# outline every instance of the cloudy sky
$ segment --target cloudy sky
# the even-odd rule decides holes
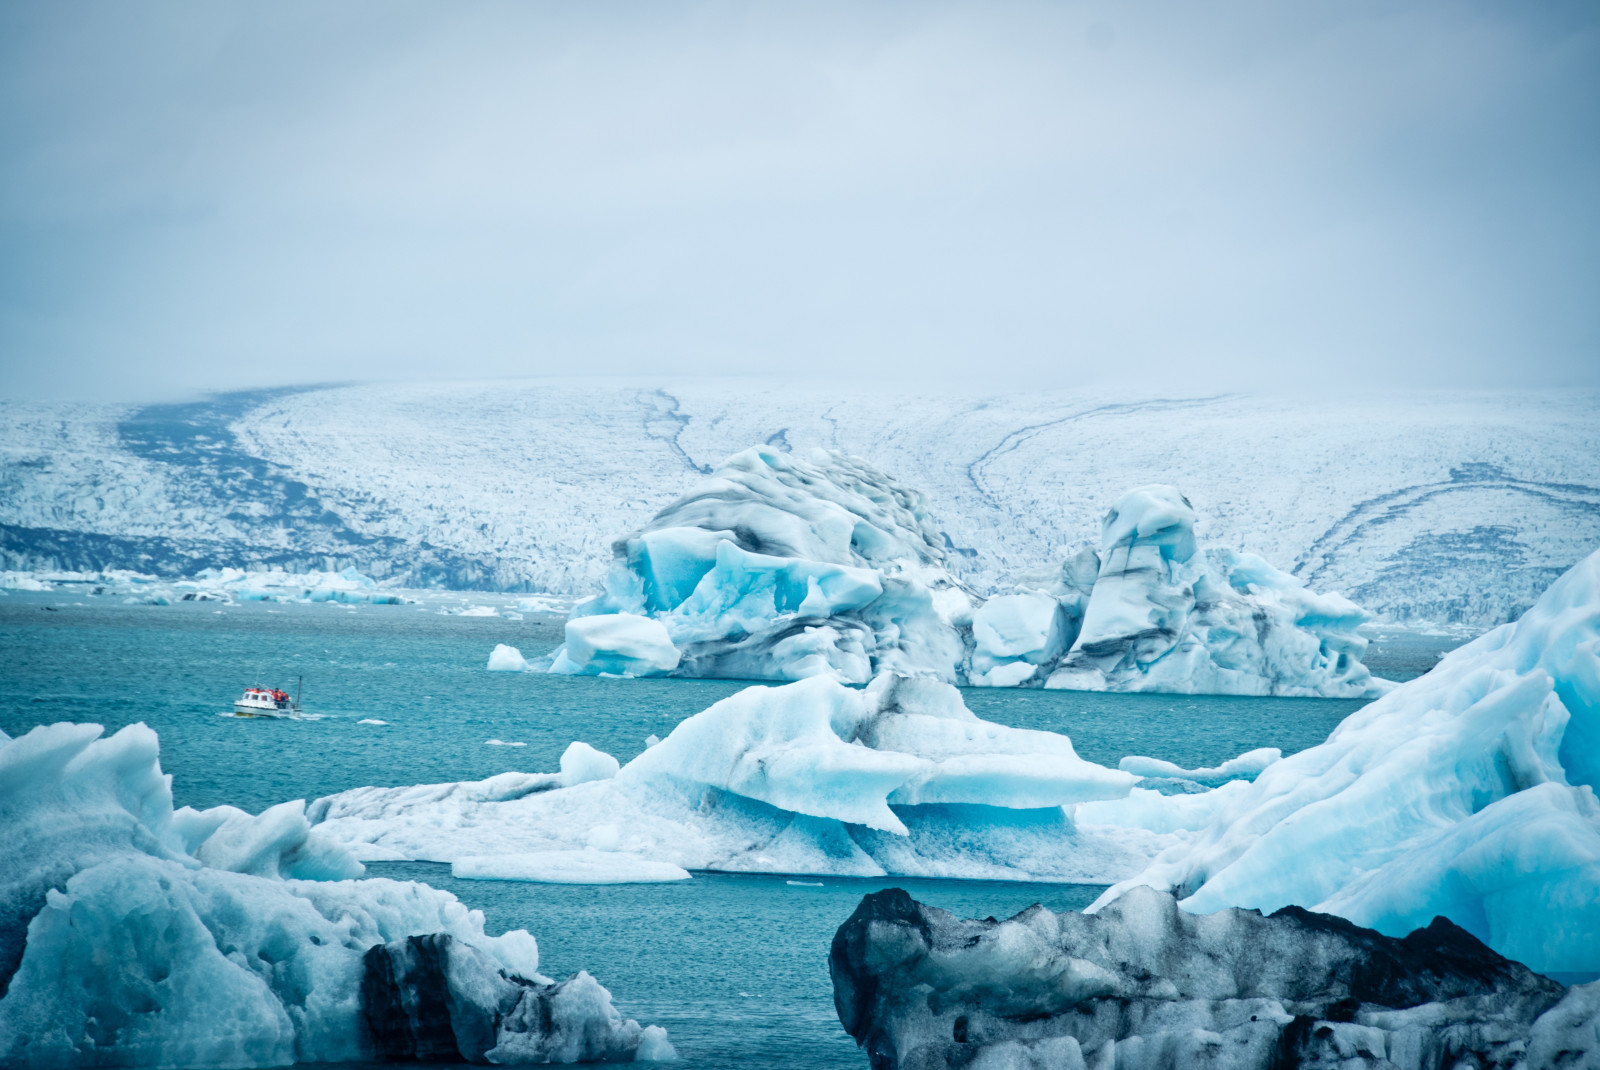
[[[286,382],[563,374],[748,374],[977,383],[987,390],[1113,381],[1182,386],[1600,385],[1600,4],[1344,0],[1202,3],[735,3],[73,2],[0,1],[0,396],[135,399]]]

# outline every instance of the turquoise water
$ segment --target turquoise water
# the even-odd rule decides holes
[[[238,605],[188,604],[158,607],[15,593],[0,600],[0,728],[13,735],[51,720],[95,721],[112,729],[141,720],[158,731],[177,804],[204,807],[227,803],[250,809],[367,784],[394,785],[481,778],[510,769],[553,770],[568,742],[580,738],[627,761],[680,720],[744,685],[721,681],[604,680],[486,672],[491,647],[505,641],[533,657],[559,642],[560,622],[548,617],[521,621],[441,615],[435,606]],[[966,916],[1007,916],[1037,901],[1055,910],[1079,909],[1097,896],[1100,887],[963,881],[823,879],[821,888],[770,876],[700,874],[678,884],[581,887],[453,880],[444,865],[386,864],[368,867],[372,875],[425,879],[485,911],[493,931],[526,927],[539,939],[545,972],[558,976],[586,968],[611,989],[625,1015],[666,1026],[689,1067],[863,1067],[865,1062],[834,1017],[825,959],[832,933],[866,892],[891,885]],[[1110,765],[1126,754],[1148,754],[1190,765],[1213,764],[1257,746],[1277,746],[1289,753],[1320,742],[1360,701],[1093,694],[969,689],[965,701],[981,717],[1010,725],[1066,732],[1085,758]],[[303,676],[309,721],[246,720],[220,716],[245,686],[256,682],[290,688]],[[1423,669],[1436,654],[1405,654]],[[525,746],[487,746],[492,738]]]

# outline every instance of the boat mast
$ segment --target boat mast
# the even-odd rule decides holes
[[[294,709],[298,712],[300,708],[300,697],[303,684],[303,674],[297,678],[297,688]]]

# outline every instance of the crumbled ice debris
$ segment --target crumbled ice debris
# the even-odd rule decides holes
[[[374,848],[412,858],[446,862],[599,849],[696,869],[874,876],[889,872],[914,875],[1105,882],[1132,874],[1174,838],[1139,826],[1093,828],[1075,823],[1064,808],[1127,797],[1137,777],[1079,759],[1066,736],[988,724],[965,709],[957,689],[930,679],[884,674],[862,691],[819,677],[780,687],[752,686],[695,715],[608,778],[567,785],[567,774],[503,774],[522,779],[402,788],[361,788],[318,800],[308,810],[315,828],[367,859]]]
[[[0,1065],[50,1068],[92,1065],[266,1067],[301,1062],[365,1062],[409,1051],[438,1061],[485,1057],[497,1062],[671,1057],[665,1035],[619,1016],[602,986],[583,973],[557,984],[539,975],[537,945],[524,930],[488,937],[482,916],[445,893],[414,882],[346,879],[362,872],[350,854],[310,828],[298,801],[253,816],[231,807],[173,812],[169,778],[159,771],[156,734],[139,724],[103,739],[98,725],[55,724],[0,744],[0,946]],[[517,773],[499,783],[511,791]]]
[[[1128,491],[1105,517],[1098,556],[1086,551],[1068,560],[1055,590],[1062,612],[1048,627],[1065,620],[1070,650],[1048,673],[1045,687],[1095,690],[1345,697],[1376,697],[1390,685],[1373,678],[1361,661],[1368,642],[1357,631],[1368,615],[1340,594],[1317,594],[1255,555],[1217,548],[1201,550],[1194,539],[1195,514],[1187,499],[1173,486],[1151,485]],[[1045,625],[1035,622],[1033,644],[1045,644]],[[1027,646],[1031,640],[1020,634],[1011,644]],[[1024,679],[1046,675],[1037,670]]]
[[[791,681],[820,674],[850,683],[865,683],[879,669],[926,672],[953,682],[966,650],[952,615],[969,614],[974,601],[947,571],[939,533],[922,497],[856,457],[816,449],[803,456],[757,446],[729,458],[702,484],[655,516],[645,529],[617,542],[615,559],[604,596],[578,604],[567,632],[567,645],[551,671],[644,674],[647,672]],[[643,624],[605,631],[602,625],[587,622],[622,615],[657,625],[647,632]],[[630,663],[640,657],[613,644],[638,644],[648,637],[651,655],[643,673]]]
[[[1454,651],[1426,675],[1403,685],[1344,720],[1325,743],[1267,766],[1252,784],[1238,786],[1193,837],[1171,848],[1142,873],[1106,892],[1102,906],[1140,884],[1179,891],[1185,909],[1207,913],[1230,905],[1272,910],[1291,903],[1338,915],[1396,936],[1442,914],[1501,952],[1542,972],[1579,977],[1600,975],[1600,781],[1600,551],[1561,576],[1524,616]]]
[[[466,617],[496,617],[499,615],[497,610],[491,606],[479,605],[473,605],[459,610],[455,615]]]
[[[31,573],[7,570],[0,572],[0,589],[42,592],[52,591],[54,587],[50,584],[37,578]]]
[[[243,601],[348,604],[403,604],[410,600],[393,591],[380,590],[374,580],[350,567],[338,572],[291,573],[276,569],[250,572],[235,568],[206,568],[189,578],[173,580],[122,570],[108,569],[100,572],[0,573],[0,587],[15,585],[30,590],[49,590],[62,586],[96,595],[121,595],[125,604],[171,605],[178,602]]]
[[[1263,1070],[1309,1066],[1364,1068],[1595,1066],[1600,1059],[1596,1012],[1600,1007],[1600,984],[1566,991],[1561,985],[1502,957],[1442,917],[1400,940],[1292,906],[1269,917],[1238,909],[1199,918],[1179,910],[1171,896],[1141,887],[1097,915],[1054,913],[1036,905],[1007,920],[962,920],[894,888],[868,895],[833,938],[829,962],[839,1020],[881,1070],[973,1067]]]
[[[487,667],[488,671],[496,671],[519,672],[527,671],[529,666],[518,648],[505,644],[497,644],[489,656]]]

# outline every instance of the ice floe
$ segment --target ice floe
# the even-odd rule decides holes
[[[1080,759],[1065,736],[986,723],[965,708],[956,689],[933,680],[882,674],[862,691],[821,676],[780,687],[752,686],[683,721],[666,737],[611,775],[578,782],[574,772],[609,774],[596,751],[569,749],[559,774],[509,773],[480,782],[350,790],[315,801],[308,811],[316,829],[366,859],[407,858],[447,862],[537,855],[540,872],[555,873],[552,852],[613,852],[624,869],[649,861],[686,869],[868,875],[884,874],[1107,881],[1135,872],[1174,836],[1138,827],[1092,828],[1073,823],[1071,807],[1127,798],[1138,777]]]
[[[0,1065],[33,1067],[120,1066],[279,1066],[294,1062],[363,1061],[382,1055],[512,1062],[671,1055],[664,1033],[620,1017],[604,989],[584,973],[557,984],[539,975],[537,945],[524,930],[489,937],[481,914],[427,885],[379,879],[349,880],[363,869],[348,853],[309,826],[298,801],[251,815],[230,807],[173,811],[169,778],[160,772],[156,734],[139,724],[104,739],[99,725],[55,724],[0,742],[0,1011]]]
[[[1291,903],[1345,917],[1393,936],[1405,933],[1442,914],[1503,954],[1544,972],[1577,977],[1600,975],[1600,716],[1600,555],[1598,551],[1557,580],[1525,615],[1448,654],[1434,669],[1349,716],[1322,744],[1268,765],[1251,784],[1234,785],[1196,835],[1170,848],[1145,871],[1105,893],[1102,906],[1140,884],[1175,890],[1187,911],[1208,912],[1235,905],[1272,910]],[[1148,803],[1152,813],[1177,797]]]

